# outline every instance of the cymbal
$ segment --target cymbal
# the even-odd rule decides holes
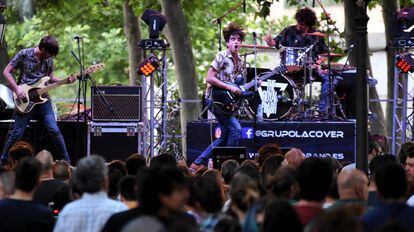
[[[272,47],[271,47],[263,45],[256,45],[257,50],[258,49],[262,49],[273,50],[276,48]],[[253,49],[254,47],[254,45],[252,44],[242,44],[241,47],[245,48],[249,48]]]
[[[335,58],[342,57],[345,55],[343,54],[333,53],[329,53],[329,55],[331,58]],[[328,57],[328,53],[321,53],[323,54],[319,54],[319,56]]]
[[[303,34],[306,36],[310,36],[323,37],[327,37],[327,34],[317,31],[316,32],[308,33]]]

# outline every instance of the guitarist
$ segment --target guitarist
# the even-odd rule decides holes
[[[59,50],[58,42],[54,36],[46,35],[40,41],[37,47],[24,49],[18,52],[11,60],[4,70],[3,74],[12,90],[13,90],[17,97],[23,99],[28,97],[22,89],[14,80],[12,73],[18,70],[20,71],[19,78],[19,84],[34,84],[44,76],[48,76],[51,78],[49,83],[53,83],[60,80],[53,75],[53,58],[58,54]],[[21,138],[30,120],[36,119],[44,125],[51,136],[54,143],[60,156],[70,163],[70,159],[67,152],[64,139],[57,125],[52,107],[51,101],[46,101],[48,102],[34,106],[33,110],[25,114],[20,113],[16,110],[13,117],[14,121],[13,128],[11,132],[8,136],[7,140],[4,146],[0,162],[4,164],[8,161],[8,152],[11,146]],[[68,79],[70,83],[74,82],[77,78],[72,76]]]
[[[206,81],[207,83],[206,100],[210,110],[215,116],[219,124],[221,132],[221,136],[210,145],[193,163],[190,168],[196,170],[201,166],[207,164],[209,158],[212,158],[212,150],[214,147],[221,146],[233,147],[237,146],[241,135],[241,125],[234,115],[225,114],[215,107],[211,99],[211,92],[212,86],[222,89],[227,90],[236,95],[241,95],[242,91],[237,86],[233,86],[225,83],[226,82],[234,83],[237,77],[245,75],[245,71],[242,58],[239,55],[239,50],[245,35],[244,29],[234,23],[230,23],[223,31],[224,38],[227,46],[227,50],[219,52],[216,56],[208,70]]]

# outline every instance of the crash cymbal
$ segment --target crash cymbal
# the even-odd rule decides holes
[[[321,32],[315,31],[317,32],[307,33],[303,34],[306,36],[312,36],[323,37],[327,37],[327,34]]]
[[[332,58],[336,58],[345,56],[343,54],[333,53],[329,53],[329,56]],[[328,57],[328,53],[321,53],[323,54],[319,54],[319,56],[326,57]]]

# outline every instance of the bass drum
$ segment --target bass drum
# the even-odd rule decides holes
[[[257,115],[258,107],[261,99],[262,105],[261,103],[262,109],[261,110],[263,114],[263,120],[268,121],[285,120],[292,113],[296,98],[299,94],[295,82],[288,77],[282,74],[283,75],[275,75],[262,82],[261,87],[259,87],[258,92],[255,98],[249,100],[249,105],[252,111]]]

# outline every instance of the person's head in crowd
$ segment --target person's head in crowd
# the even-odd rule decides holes
[[[190,170],[187,165],[186,161],[183,159],[179,159],[177,163],[177,167],[181,170],[186,177],[191,177],[193,176]]]
[[[373,185],[375,182],[375,177],[376,171],[379,167],[384,165],[388,163],[396,163],[395,157],[391,155],[377,155],[379,156],[375,156],[369,163],[370,179],[371,180]]]
[[[123,175],[118,169],[114,169],[110,171],[109,170],[108,176],[109,184],[108,193],[108,197],[115,200],[116,198],[117,200],[119,192],[118,185],[120,180],[123,176]]]
[[[283,160],[282,165],[287,166],[294,168],[297,168],[300,164],[305,158],[305,156],[303,152],[299,149],[295,148],[292,148],[286,153],[284,157],[284,162]]]
[[[214,169],[210,169],[212,170],[207,170],[207,171],[203,173],[202,177],[212,179],[210,180],[215,181],[220,187],[222,184],[222,179],[218,170]]]
[[[317,218],[312,231],[325,232],[333,232],[331,231],[340,232],[346,232],[350,231],[355,232],[364,232],[362,224],[354,214],[347,208],[339,208],[337,209],[323,213],[321,216]]]
[[[270,143],[263,146],[259,149],[258,154],[257,162],[260,168],[261,167],[262,167],[264,162],[268,157],[273,156],[279,155],[282,156],[282,152],[279,146],[278,145],[274,143]]]
[[[363,200],[364,201],[368,199],[368,178],[365,173],[357,169],[352,169],[348,170],[344,170],[339,173],[337,180],[338,190],[340,199]]]
[[[255,168],[258,169],[258,166],[256,161],[249,159],[247,159],[243,161],[241,165],[241,167],[250,166]]]
[[[28,194],[32,197],[40,182],[40,178],[42,170],[42,164],[37,160],[33,157],[28,157],[23,159],[22,159],[16,167],[15,172],[15,193],[12,195],[22,195],[18,193]]]
[[[333,157],[328,156],[324,158],[328,163],[333,173],[335,174],[339,173],[342,169],[342,165],[338,160],[333,158]]]
[[[399,200],[403,200],[407,194],[408,186],[405,170],[397,163],[386,163],[386,164],[379,166],[376,171],[375,176],[376,185],[379,193],[380,197],[386,201],[390,200],[392,201]]]
[[[14,185],[15,179],[15,173],[11,171],[7,172],[2,172],[0,175],[0,200],[5,198],[9,198],[14,192],[15,188],[15,183]]]
[[[206,166],[202,165],[202,166],[198,168],[195,172],[195,176],[202,176],[207,170],[208,172],[208,168]]]
[[[253,180],[254,180],[259,188],[261,187],[261,176],[259,171],[257,167],[258,166],[250,165],[243,165],[239,168],[238,173],[244,174],[248,176]]]
[[[178,167],[171,165],[165,165],[163,166],[157,166],[142,170],[138,175],[138,201],[142,210],[145,214],[156,215],[162,217],[166,217],[177,212],[184,212],[184,207],[189,197],[187,182],[185,177],[182,172]]]
[[[272,194],[279,198],[283,198],[288,200],[292,200],[296,198],[299,193],[299,189],[296,178],[296,171],[294,168],[288,167],[284,167],[282,166],[276,171],[275,176],[272,180],[272,182],[268,184],[271,186],[269,187]]]
[[[70,166],[66,160],[58,160],[60,161],[56,161],[53,167],[53,175],[55,179],[60,180],[66,183],[69,183],[70,180],[72,175]]]
[[[18,162],[24,158],[28,157],[32,157],[34,154],[34,149],[32,145],[25,141],[21,140],[17,142],[9,149],[9,155],[12,167],[13,167],[17,166]]]
[[[150,163],[150,167],[162,167],[166,165],[170,165],[175,166],[177,165],[177,161],[176,160],[171,154],[163,153],[161,154],[156,156],[152,159]]]
[[[227,215],[222,215],[224,216],[220,217],[217,223],[214,228],[214,232],[242,232],[242,228],[239,221],[235,218]]]
[[[414,186],[414,151],[412,151],[407,154],[405,170],[407,175],[408,183],[409,181],[410,185]]]
[[[274,178],[275,174],[277,170],[281,165],[284,159],[283,157],[278,155],[279,156],[269,156],[269,157],[265,159],[264,163],[263,163],[261,171],[262,177],[263,187],[264,185],[266,189],[269,189],[273,178]]]
[[[311,157],[306,159],[301,163],[297,169],[296,173],[297,173],[296,177],[299,185],[300,191],[300,199],[309,201],[318,202],[322,203],[325,199],[328,193],[332,179],[332,172],[330,167],[326,160],[319,158]]]
[[[189,188],[190,192],[190,198],[188,204],[198,215],[200,218],[204,218],[210,213],[215,213],[219,212],[222,208],[223,204],[223,200],[220,186],[218,184],[213,178],[204,176],[205,177],[194,177],[191,182],[191,184]]]
[[[240,165],[237,161],[233,159],[229,159],[229,160],[224,161],[221,166],[221,174],[223,178],[225,186],[230,184],[232,179],[236,173],[240,166]]]
[[[53,178],[53,169],[52,171],[53,163],[53,159],[52,155],[49,151],[45,150],[43,150],[39,152],[35,157],[42,165],[42,178]]]
[[[406,161],[407,157],[409,153],[414,153],[414,142],[410,141],[403,143],[400,148],[398,152],[396,157],[399,164],[400,163],[405,169]]]
[[[266,232],[280,231],[284,231],[299,232],[303,230],[302,225],[295,211],[289,203],[285,200],[281,200],[277,199],[272,201],[267,205],[265,209],[265,213],[263,225],[261,231]]]
[[[240,222],[244,222],[247,212],[250,208],[260,197],[260,189],[257,182],[253,178],[248,175],[244,173],[239,171],[233,178],[231,185],[230,191],[231,205],[230,210],[236,215]]]
[[[378,145],[380,149],[379,154],[386,154],[388,151],[388,141],[386,136],[377,134],[373,134],[375,135],[372,135],[372,141]]]
[[[138,207],[138,203],[136,199],[136,193],[137,187],[136,180],[135,176],[130,175],[126,175],[121,178],[118,184],[119,195],[120,197],[120,201],[124,203],[128,206],[129,209]]]
[[[83,193],[89,193],[91,194],[103,191],[107,191],[108,187],[108,170],[105,159],[100,156],[94,155],[90,155],[92,156],[82,158],[78,163],[74,175],[74,180],[79,191]]]
[[[133,155],[129,156],[127,160],[125,161],[125,165],[127,170],[127,174],[130,175],[136,175],[142,168],[146,167],[146,162],[145,157],[139,154],[131,154]]]
[[[125,162],[124,162],[120,160],[112,160],[108,165],[108,170],[109,174],[112,170],[118,170],[124,177],[127,173],[127,171],[126,167]]]

